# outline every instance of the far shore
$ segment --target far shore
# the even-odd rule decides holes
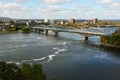
[[[107,44],[101,43],[99,44],[102,46],[114,48],[119,48],[120,50],[120,46]]]
[[[18,31],[0,31],[0,34],[4,34],[13,33],[25,33],[25,32],[21,30],[16,30]],[[26,33],[27,33],[27,32],[26,31]]]

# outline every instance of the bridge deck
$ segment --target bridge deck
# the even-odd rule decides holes
[[[105,35],[106,36],[111,35],[107,33],[105,29],[101,28],[95,28],[93,27],[81,29],[71,28],[67,28],[61,27],[63,28],[59,27],[55,27],[43,26],[45,27],[41,26],[43,27],[32,27],[32,29],[37,29],[50,30],[58,32],[67,32],[72,33],[85,34],[91,36],[89,35],[93,36],[91,35],[101,36]]]

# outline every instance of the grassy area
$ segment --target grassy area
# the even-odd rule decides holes
[[[16,32],[18,32],[22,33],[23,31],[24,30],[19,30]]]

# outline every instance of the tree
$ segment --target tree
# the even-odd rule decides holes
[[[4,62],[0,62],[0,78],[4,80],[15,80],[15,76],[16,78],[15,73],[16,73],[18,69],[16,65],[14,64],[7,64]]]
[[[32,64],[34,65],[27,64],[23,64],[21,68],[18,66],[12,63],[13,64],[8,64],[4,62],[0,62],[0,80],[2,79],[3,80],[46,80],[46,76],[43,72],[42,67],[42,65],[38,64]]]

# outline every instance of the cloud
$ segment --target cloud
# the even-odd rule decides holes
[[[105,11],[106,10],[113,11],[120,11],[120,3],[116,3],[118,2],[114,3],[104,6]]]
[[[0,3],[0,11],[3,13],[0,13],[1,16],[6,16],[14,18],[27,18],[25,17],[29,18],[31,13],[29,13],[28,9],[24,8],[18,4],[14,3]]]
[[[119,15],[120,11],[113,11],[115,12],[111,11],[103,11],[102,13],[101,11],[101,16],[104,16],[101,18],[106,19],[104,18],[109,19],[119,19],[120,13]]]
[[[100,0],[102,1],[98,1],[95,3],[100,4],[111,4],[112,2],[112,0]]]
[[[80,6],[80,9],[85,12],[91,11],[95,10],[93,8],[93,6],[89,5],[83,5],[85,6]]]
[[[90,5],[78,3],[74,2],[76,3],[71,3],[68,5],[60,5],[58,4],[63,4],[70,1],[71,0],[42,0],[40,1],[44,1],[44,3],[40,3],[36,4],[39,0],[35,0],[36,2],[29,0],[0,0],[0,16],[15,18],[32,18],[36,19],[45,18],[54,18],[52,19],[56,18],[60,19],[62,18],[67,19],[71,18],[82,19],[92,19],[96,17],[101,19],[105,19],[105,18],[107,19],[114,18],[118,19],[120,16],[120,0],[119,1],[115,1],[107,0],[98,1],[97,4],[99,3],[101,5],[96,5],[88,4]],[[27,5],[25,4],[21,4],[23,3],[27,3]],[[27,1],[32,1],[30,2]],[[32,4],[29,3],[34,3]]]
[[[49,5],[51,6],[43,7],[41,10],[44,12],[54,12],[61,11],[63,9],[59,6],[53,5]]]
[[[53,4],[58,5],[59,4],[63,4],[70,1],[71,0],[45,0],[42,2],[49,4]]]
[[[13,3],[21,4],[27,2],[27,0],[13,0]]]

